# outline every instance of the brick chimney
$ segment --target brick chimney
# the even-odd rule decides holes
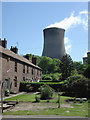
[[[29,60],[29,55],[25,55],[24,57]]]
[[[0,39],[0,45],[5,48],[7,48],[7,41],[5,37],[4,40],[1,40],[1,37]]]
[[[37,58],[33,56],[32,57],[32,62],[35,66],[37,62]]]
[[[15,45],[15,47],[11,46],[10,50],[17,54],[18,54],[18,49]]]

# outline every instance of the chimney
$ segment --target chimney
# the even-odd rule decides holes
[[[25,55],[24,57],[29,60],[29,55]]]
[[[37,59],[36,57],[32,56],[32,62],[35,66],[36,65]]]
[[[5,37],[4,40],[1,40],[1,37],[0,39],[0,45],[5,48],[7,48],[7,41]]]
[[[15,47],[11,46],[10,50],[17,54],[18,54],[18,49],[15,45]]]

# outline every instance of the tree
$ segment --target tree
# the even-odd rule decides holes
[[[43,70],[43,74],[48,74],[58,72],[60,72],[60,70],[59,66],[61,61],[58,59],[53,58],[53,59],[49,57],[43,56],[42,56],[38,64],[42,69]]]
[[[86,65],[86,69],[84,71],[84,75],[85,77],[90,79],[90,55],[89,53],[87,58]]]
[[[60,74],[60,67],[59,66],[61,62],[61,60],[54,58],[53,59],[53,64],[55,65],[54,72],[59,72]]]
[[[84,72],[84,75],[85,77],[90,79],[90,65],[88,65]]]
[[[80,62],[78,62],[74,61],[73,64],[74,71],[75,70],[77,70],[78,74],[83,74],[83,72],[86,68],[86,65],[82,64],[81,60]]]
[[[69,57],[71,56],[67,54],[63,56],[61,60],[60,67],[62,75],[62,80],[64,80],[71,75],[71,71],[73,70],[73,62],[71,57]]]
[[[42,56],[40,61],[38,65],[42,68],[42,70],[43,74],[47,74],[48,72],[48,70],[50,66],[51,65],[53,60],[51,58],[44,56]]]

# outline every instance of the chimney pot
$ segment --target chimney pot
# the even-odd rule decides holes
[[[17,54],[18,52],[18,48],[15,46],[16,47],[11,46],[10,50]]]
[[[24,57],[29,60],[29,55],[25,55]]]
[[[32,62],[35,66],[36,65],[37,59],[37,58],[33,56],[32,58]]]
[[[4,37],[4,40],[1,40],[1,37],[0,40],[0,45],[5,48],[7,48],[7,41]]]

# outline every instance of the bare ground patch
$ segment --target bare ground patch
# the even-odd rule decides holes
[[[11,111],[25,110],[32,110],[37,111],[38,110],[42,110],[46,108],[58,108],[58,103],[33,103],[27,102],[29,103],[25,102],[20,102],[20,103],[15,106],[15,107],[7,109]],[[59,106],[64,107],[72,108],[74,107],[69,104],[62,104]],[[6,110],[5,109],[5,111],[6,111]]]

